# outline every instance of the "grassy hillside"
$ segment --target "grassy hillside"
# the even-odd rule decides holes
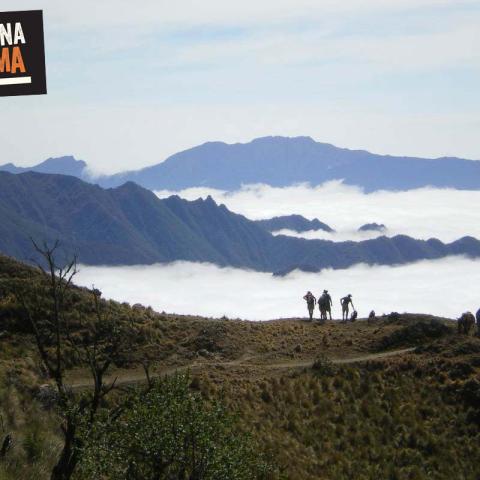
[[[192,389],[200,392],[206,400],[220,399],[240,417],[240,429],[251,432],[279,470],[271,478],[308,479],[477,479],[480,474],[480,376],[480,339],[457,334],[453,322],[425,315],[395,315],[350,324],[330,323],[323,325],[299,319],[265,322],[251,322],[180,316],[156,312],[144,306],[101,301],[124,325],[132,340],[131,351],[108,375],[118,378],[119,390],[111,401],[125,394],[125,388],[143,381],[143,374],[137,360],[148,358],[154,375],[163,375],[181,367],[190,370]],[[40,363],[18,295],[37,301],[39,317],[48,313],[48,301],[40,295],[45,281],[40,272],[5,257],[0,257],[0,442],[7,433],[12,434],[13,446],[0,461],[0,479],[50,478],[48,473],[58,454],[60,441],[55,403],[44,384],[49,382]],[[90,292],[86,289],[74,288],[68,310],[76,335],[88,341],[88,326],[94,315]],[[74,391],[89,389],[90,381],[87,372],[72,352],[68,375]]]

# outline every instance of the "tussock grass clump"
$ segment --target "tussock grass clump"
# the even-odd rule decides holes
[[[256,436],[268,451],[272,451],[286,478],[295,480],[332,479],[338,480],[387,478],[404,479],[448,479],[455,478],[476,479],[478,474],[476,458],[480,458],[480,432],[475,407],[479,402],[480,388],[474,373],[470,380],[457,379],[454,387],[446,388],[438,379],[442,370],[448,373],[453,364],[447,362],[440,366],[415,355],[408,359],[390,360],[376,363],[376,368],[363,364],[336,366],[334,375],[318,375],[315,368],[269,381],[261,380],[262,391],[274,392],[266,401],[260,398],[254,402],[245,402],[242,394],[257,384],[237,390],[237,395],[227,398],[234,408],[240,409],[245,425],[253,424],[257,427]],[[321,372],[326,367],[324,359],[320,359],[317,366]]]
[[[337,369],[333,363],[329,358],[324,355],[319,355],[316,359],[312,366],[312,369],[317,376],[333,376],[337,373]]]
[[[428,322],[423,321],[412,323],[392,332],[388,335],[382,338],[379,343],[379,349],[387,349],[402,346],[416,346],[428,341],[450,335],[454,333],[453,329],[437,319],[433,319]]]

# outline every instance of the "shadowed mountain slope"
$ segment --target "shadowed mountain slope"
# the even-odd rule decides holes
[[[151,192],[131,182],[114,189],[105,189],[68,176],[33,173],[13,174],[0,172],[0,252],[24,260],[32,259],[32,250],[29,237],[39,241],[60,239],[67,253],[78,253],[80,263],[97,265],[119,265],[148,264],[181,260],[214,263],[218,265],[248,268],[261,271],[285,273],[296,268],[314,271],[327,267],[344,268],[360,262],[371,264],[399,264],[422,259],[432,259],[454,254],[480,256],[480,241],[467,237],[447,245],[435,239],[423,241],[404,236],[383,237],[361,242],[333,242],[272,235],[255,222],[229,211],[224,205],[217,205],[211,197],[190,202],[175,196],[161,200]]]

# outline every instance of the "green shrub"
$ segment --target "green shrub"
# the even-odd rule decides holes
[[[191,392],[189,376],[178,374],[155,383],[147,394],[137,393],[119,419],[105,418],[86,439],[80,470],[80,478],[129,479],[156,480],[178,478],[194,478],[200,480],[245,480],[267,478],[270,468],[258,453],[258,449],[252,439],[238,430],[236,423],[220,403],[207,404],[198,393]]]

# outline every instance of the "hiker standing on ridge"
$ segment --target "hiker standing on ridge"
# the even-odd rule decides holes
[[[349,294],[345,297],[344,297],[340,300],[342,308],[342,321],[346,322],[348,320],[349,310],[349,306],[351,303],[352,309],[356,310],[355,309],[352,299],[352,296],[353,295]]]
[[[320,317],[322,322],[327,320],[327,313],[329,314],[330,320],[332,320],[331,311],[331,307],[333,303],[331,297],[328,292],[327,290],[324,290],[322,295],[320,296],[318,300],[318,304],[320,312]]]
[[[316,303],[316,299],[313,294],[309,291],[308,291],[306,295],[302,298],[307,302],[308,313],[309,311],[310,322],[313,318],[313,316],[314,308]]]

